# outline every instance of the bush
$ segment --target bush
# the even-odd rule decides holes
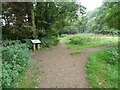
[[[10,87],[12,82],[16,79],[17,79],[20,74],[20,73],[24,72],[30,63],[31,58],[29,49],[28,48],[26,44],[16,44],[14,45],[8,46],[3,48],[2,53],[2,60],[3,58],[2,65],[2,86],[3,88]]]
[[[6,26],[3,27],[2,30],[3,39],[6,40],[4,39],[9,39],[13,40],[20,39],[21,40],[22,39],[29,38],[33,38],[34,37],[33,33],[34,29],[33,27],[29,25],[21,24],[19,27],[15,26],[14,27]]]
[[[78,44],[81,44],[82,45],[91,41],[91,38],[83,37],[78,36],[76,37],[70,38],[70,43],[72,44],[76,44],[74,45]]]
[[[62,29],[64,30],[60,30],[59,34],[61,35],[62,34],[75,34],[79,32],[78,28],[75,26],[67,26]]]
[[[33,47],[31,40],[32,39],[22,39],[21,42],[27,44],[29,49],[32,49],[32,45]]]
[[[33,38],[35,36],[33,35],[34,27],[33,26],[27,25],[22,24],[18,31],[19,31],[19,34],[17,35],[18,39],[22,40],[21,39],[29,38]]]
[[[108,56],[110,56],[109,59],[105,60],[108,62],[106,63],[114,64],[118,63],[118,59],[119,55],[118,52],[118,48],[116,47],[112,48],[111,48],[107,50]]]
[[[41,45],[43,48],[47,47],[48,48],[54,46],[56,46],[57,45],[59,41],[57,37],[51,36],[53,37],[46,38],[42,38],[41,41]]]
[[[60,37],[62,37],[62,38],[67,36],[67,34],[61,34]]]

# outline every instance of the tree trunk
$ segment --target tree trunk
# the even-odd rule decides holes
[[[35,29],[36,28],[35,21],[34,11],[32,7],[31,12],[31,17],[32,25]]]
[[[35,17],[33,8],[33,4],[31,10],[31,22],[34,30],[33,33],[33,38],[37,38],[38,36],[36,27],[35,22]]]

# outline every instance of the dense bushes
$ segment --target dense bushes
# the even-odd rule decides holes
[[[58,30],[57,30],[53,28],[48,31],[47,31],[43,29],[38,30],[37,28],[36,33],[34,33],[35,30],[32,26],[28,25],[21,24],[19,29],[18,27],[17,29],[14,25],[14,29],[13,27],[9,27],[7,26],[3,27],[3,33],[2,31],[3,36],[3,40],[7,41],[6,42],[7,44],[9,40],[15,41],[18,40],[23,43],[27,43],[25,44],[29,45],[29,49],[32,49],[32,46],[31,39],[39,39],[41,41],[41,45],[44,49],[45,47],[49,48],[49,47],[57,45],[59,41],[58,38]]]
[[[14,44],[16,45],[7,46],[3,48],[2,53],[2,60],[3,58],[2,65],[2,87],[4,88],[6,87],[10,87],[12,82],[16,79],[18,78],[20,73],[25,71],[27,67],[30,63],[31,59],[30,52],[26,44]]]
[[[75,26],[67,26],[65,27],[61,30],[59,32],[60,36],[62,34],[75,34],[79,32],[78,28]]]
[[[53,46],[56,46],[57,45],[59,41],[57,37],[56,36],[53,36],[49,37],[39,38],[39,39],[41,42],[40,46],[41,44],[41,48],[49,48]],[[21,40],[22,43],[26,43],[27,44],[29,49],[30,49],[34,48],[31,46],[33,46],[31,40],[32,39],[25,39]]]
[[[4,26],[2,29],[2,36],[3,34],[2,38],[5,39],[9,39],[13,40],[20,39],[21,40],[22,39],[29,38],[33,38],[34,36],[33,37],[33,32],[34,28],[32,26],[28,25],[21,24],[21,26],[20,27],[16,26]]]
[[[41,44],[42,48],[48,47],[46,48],[48,48],[52,46],[56,46],[57,45],[59,41],[57,37],[53,36],[48,38],[47,37],[45,38],[39,39],[41,40]]]
[[[32,44],[31,39],[23,39],[22,38],[21,43],[23,43],[27,44],[29,49],[31,50],[33,45]]]

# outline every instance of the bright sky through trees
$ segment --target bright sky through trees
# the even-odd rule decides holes
[[[82,5],[86,7],[87,7],[87,11],[89,11],[93,10],[98,7],[102,5],[102,1],[104,0],[79,0],[77,1],[81,2]]]

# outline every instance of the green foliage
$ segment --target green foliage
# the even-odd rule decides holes
[[[79,32],[77,27],[75,26],[67,26],[65,27],[61,30],[59,32],[60,36],[62,34],[75,34]]]
[[[45,34],[44,32],[45,36],[46,36],[47,33],[52,34],[50,33],[53,27],[57,29],[55,30],[59,32],[59,29],[61,33],[61,31],[63,28],[63,27],[71,25],[71,21],[72,22],[78,19],[78,16],[77,11],[80,10],[81,5],[78,4],[74,2],[58,2],[60,3],[56,2],[37,2],[35,11],[36,13],[35,17],[36,19],[36,27],[39,31],[39,32],[43,32],[40,30],[44,30]],[[72,32],[72,30],[73,30],[73,33],[75,33],[75,30],[72,29],[74,29],[76,28],[70,27],[67,29],[71,29],[71,30],[67,32]],[[81,10],[81,14],[84,10],[84,7],[82,12]],[[38,33],[40,34],[42,33]]]
[[[30,69],[29,68],[28,72],[23,72],[19,75],[19,79],[18,77],[12,84],[11,87],[16,88],[37,88],[39,85],[40,75],[40,71],[38,67],[40,66],[35,65],[35,66],[32,65]],[[33,68],[34,67],[34,70]],[[31,70],[31,68],[32,68],[32,69]],[[29,72],[31,73],[28,73]]]
[[[3,27],[2,31],[3,37],[3,39],[9,39],[13,40],[20,39],[21,40],[22,39],[29,38],[33,38],[34,37],[33,34],[34,28],[32,26],[23,24],[18,27],[20,28],[14,28],[7,26]]]
[[[82,53],[80,52],[74,52],[70,53],[70,55],[80,55]]]
[[[56,45],[58,42],[58,40],[52,37],[58,37],[59,32],[61,33],[65,33],[74,34],[78,32],[78,30],[77,26],[78,26],[80,22],[76,22],[79,16],[79,14],[85,14],[85,7],[78,3],[74,2],[38,2],[34,1],[34,3],[32,2],[6,2],[2,3],[3,7],[3,11],[2,9],[3,14],[2,18],[4,18],[6,22],[6,24],[3,28],[3,33],[2,31],[3,39],[13,40],[17,40],[15,39],[21,40],[24,42],[25,42],[31,46],[29,42],[29,40],[25,41],[22,39],[31,39],[38,38],[42,41],[42,45],[48,47],[52,45]],[[71,26],[71,22],[75,22],[76,24],[72,23],[75,25]],[[78,11],[80,11],[79,13],[78,15]],[[60,31],[64,30],[63,31],[63,32]],[[70,27],[65,27],[68,26]]]
[[[111,45],[118,44],[118,37],[114,36],[106,36],[97,34],[83,33],[83,34],[69,35],[65,37],[62,38],[67,45],[69,49],[77,49],[88,48],[102,46],[107,45]]]
[[[88,15],[87,13],[86,17],[83,18],[83,26],[81,26],[81,28],[84,32],[88,32],[105,34],[117,35],[119,31],[120,27],[119,29],[120,23],[119,21],[120,17],[119,19],[120,14],[120,10],[119,3],[117,2],[104,2],[102,6],[98,8],[97,8],[93,11],[92,12],[88,12]]]
[[[45,47],[48,48],[54,46],[56,46],[57,45],[59,41],[57,37],[53,36],[52,37],[48,37],[40,39],[41,41],[41,45],[44,49]]]
[[[26,44],[17,44],[9,46],[3,48],[2,53],[2,60],[3,58],[2,65],[2,86],[3,88],[10,87],[11,83],[16,79],[18,78],[20,73],[25,71],[26,69],[30,63],[31,59],[30,52]]]
[[[23,39],[22,38],[21,43],[25,43],[28,47],[30,49],[32,49],[33,43],[32,45],[31,39]]]
[[[83,45],[89,42],[91,42],[92,39],[88,37],[79,36],[75,36],[77,37],[70,38],[70,43],[75,45],[80,44],[78,45]]]
[[[2,55],[2,49],[3,49],[2,45],[0,45],[0,58]]]
[[[22,40],[21,39],[31,38],[35,38],[35,35],[34,37],[33,33],[35,29],[33,26],[22,24],[20,28],[18,29],[19,33],[18,37],[17,35],[18,39]]]
[[[118,54],[113,54],[116,53],[117,53],[117,49],[114,49],[117,47],[112,47],[114,48],[111,48],[99,51],[93,54],[89,57],[88,62],[86,68],[87,66],[87,71],[88,77],[87,75],[90,84],[92,88],[118,88],[118,62],[117,64],[118,60]],[[111,50],[114,50],[114,53],[111,53]],[[112,56],[112,55],[114,56],[114,61]],[[108,62],[109,61],[111,62]]]
[[[59,2],[60,3],[56,2],[37,2],[35,10],[36,26],[36,27],[38,30],[38,34],[39,38],[41,41],[42,47],[48,47],[52,46],[57,45],[58,41],[57,36],[58,38],[58,34],[67,33],[71,34],[76,33],[77,33],[77,28],[75,27],[70,27],[72,26],[66,27],[64,26],[68,26],[68,23],[69,25],[71,21],[76,20],[78,16],[77,13],[76,13],[79,8],[79,5],[77,3],[71,2],[65,2],[67,3]],[[63,28],[64,27],[66,28]]]
[[[107,13],[104,18],[103,20],[110,28],[114,28],[120,30],[120,26],[119,28],[120,24],[120,21],[119,23],[120,19],[120,5],[119,7],[120,3],[120,2],[106,2],[102,5],[106,6],[105,14],[106,13]]]
[[[107,58],[107,62],[111,64],[118,64],[118,59],[119,55],[118,52],[118,47],[116,47],[108,49],[107,54],[108,52],[108,56],[110,56],[108,60]]]
[[[3,17],[6,22],[6,25],[4,26],[2,30],[3,32],[2,31],[3,37],[3,39],[10,39],[14,40],[19,39],[32,38],[33,36],[33,25],[31,25],[32,23],[32,17],[31,19],[32,15],[31,12],[33,3],[29,2],[3,2],[2,5],[2,15],[3,13],[2,17],[2,19]]]

